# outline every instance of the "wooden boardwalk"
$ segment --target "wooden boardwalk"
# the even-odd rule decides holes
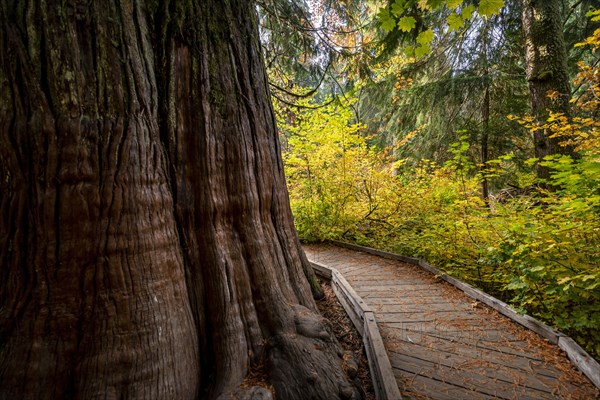
[[[550,344],[535,333],[523,328],[492,309],[475,301],[448,283],[438,280],[428,272],[416,266],[330,245],[304,245],[305,252],[310,260],[338,269],[367,304],[375,313],[395,377],[403,396],[415,399],[572,399],[600,399],[600,392],[569,361],[558,347]]]

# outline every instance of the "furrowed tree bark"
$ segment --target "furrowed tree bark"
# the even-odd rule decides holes
[[[113,4],[92,4],[93,9],[47,4],[3,1],[0,10],[2,28],[0,58],[0,158],[2,165],[0,243],[1,258],[0,309],[0,398],[127,398],[190,397],[197,393],[198,343],[186,288],[183,261],[173,214],[173,203],[159,136],[155,106],[158,94],[152,77],[152,65],[143,52],[143,15],[133,15]]]
[[[567,55],[564,41],[563,24],[561,13],[561,0],[522,0],[521,18],[523,27],[525,46],[526,73],[530,94],[530,100],[533,115],[541,122],[545,122],[548,116],[548,110],[568,114],[570,110],[569,103],[571,96],[570,84],[567,67]],[[534,131],[534,138],[535,156],[540,159],[553,154],[572,154],[572,149],[560,145],[560,139],[552,138],[549,129]],[[537,173],[539,178],[547,180],[550,176],[550,170],[546,167],[538,165]],[[553,99],[547,96],[549,92],[555,92],[559,95]]]
[[[343,373],[339,348],[326,321],[317,314],[312,294],[320,295],[313,273],[300,247],[290,211],[273,114],[260,52],[256,17],[253,1],[134,1],[76,2],[0,0],[0,193],[0,398],[46,399],[67,398],[186,399],[265,395],[265,390],[239,387],[251,367],[264,362],[277,399],[360,399],[360,392]]]

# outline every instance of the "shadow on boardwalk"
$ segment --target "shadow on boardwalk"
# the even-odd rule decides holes
[[[492,309],[473,300],[451,285],[439,281],[429,273],[416,266],[326,244],[303,246],[309,259],[338,269],[375,313],[396,378],[403,395],[417,399],[588,399],[600,398],[599,392],[570,362],[558,347],[549,343],[534,333],[516,324]]]

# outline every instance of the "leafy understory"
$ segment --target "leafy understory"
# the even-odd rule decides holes
[[[376,132],[370,131],[368,124],[358,123],[355,113],[358,92],[322,107],[296,110],[294,119],[280,118],[286,172],[296,226],[302,239],[309,241],[339,239],[421,258],[507,302],[520,311],[529,313],[571,336],[596,358],[600,357],[600,340],[597,334],[600,324],[600,123],[597,118],[600,95],[600,66],[581,61],[574,83],[581,89],[572,102],[573,115],[551,113],[547,120],[539,121],[523,113],[519,116],[502,116],[505,124],[518,123],[525,134],[546,129],[574,151],[573,155],[555,154],[540,160],[533,158],[524,161],[516,151],[506,151],[483,164],[473,156],[475,149],[468,129],[456,133],[455,142],[447,147],[448,158],[444,161],[401,157],[402,151],[421,135],[423,127],[419,127],[389,145],[383,145]],[[538,161],[551,170],[550,179],[545,182],[537,181],[532,170]],[[600,45],[600,29],[583,42],[594,56]],[[489,198],[482,198],[481,187],[483,181],[499,183]],[[400,29],[409,29],[413,22],[402,17],[397,22]],[[512,182],[512,187],[506,187],[505,182]]]

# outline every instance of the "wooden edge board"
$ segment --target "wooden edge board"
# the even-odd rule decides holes
[[[600,364],[595,360],[571,338],[561,332],[556,330],[527,314],[521,315],[500,300],[474,287],[451,276],[422,260],[352,244],[333,240],[329,243],[346,248],[364,252],[386,258],[405,262],[419,266],[456,287],[469,296],[491,307],[510,319],[535,332],[553,344],[557,344],[567,355],[571,361],[579,370],[585,374],[596,387],[600,388]]]
[[[403,256],[398,254],[392,253],[371,248],[367,247],[344,242],[332,240],[328,241],[333,244],[338,246],[343,247],[350,249],[364,252],[382,257],[401,261],[413,264],[418,264],[419,260],[415,258]]]
[[[390,400],[401,399],[400,391],[396,380],[375,319],[373,312],[366,312],[364,318],[364,330],[363,341],[368,357],[367,356],[376,394],[378,400],[388,399]]]
[[[570,337],[566,336],[563,336],[559,338],[558,344],[561,349],[566,352],[569,358],[593,383],[596,387],[600,388],[600,364],[594,359]]]
[[[338,299],[354,325],[361,335],[363,335],[363,322],[365,310],[370,311],[370,309],[356,293],[354,290],[336,268],[330,267],[320,263],[310,261],[312,267],[316,274],[330,280],[332,289]]]
[[[364,315],[360,307],[356,307],[356,304],[348,293],[343,286],[336,282],[334,277],[331,282],[331,285],[334,293],[338,299],[355,327],[358,331],[361,336],[365,335],[364,334],[363,330],[364,328]]]
[[[332,268],[320,263],[316,262],[310,261],[312,267],[316,274],[317,275],[330,280],[332,277]]]
[[[361,298],[337,269],[319,263],[311,262],[315,273],[331,280],[333,291],[362,337],[365,348],[377,400],[398,400],[402,398],[386,351],[372,310]]]
[[[337,269],[332,272],[332,281],[340,286],[345,292],[351,300],[357,309],[359,309],[362,314],[373,311],[362,299],[356,292],[354,289]]]

